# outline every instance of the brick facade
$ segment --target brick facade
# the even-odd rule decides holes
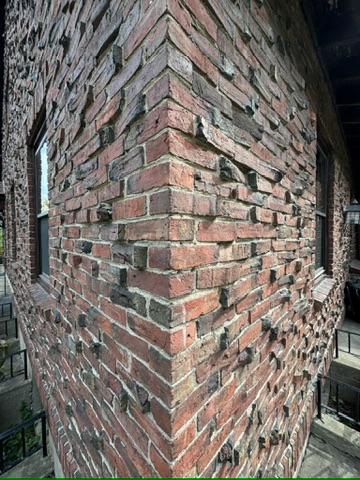
[[[118,0],[86,1],[7,0],[3,166],[7,200],[7,268],[14,292],[14,301],[33,371],[48,416],[50,431],[66,477],[78,476],[289,476],[295,473],[306,442],[313,413],[316,373],[326,371],[332,356],[333,326],[343,320],[343,287],[353,243],[350,230],[344,227],[343,208],[351,199],[351,173],[331,98],[298,2],[210,0]],[[45,288],[37,279],[37,265],[33,143],[44,118],[47,129],[50,209],[50,289]],[[315,282],[315,258],[316,152],[320,141],[330,161],[328,252],[328,275]]]

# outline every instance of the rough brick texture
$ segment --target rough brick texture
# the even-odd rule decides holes
[[[8,0],[6,26],[6,95],[4,125],[4,177],[8,201],[6,260],[22,332],[65,476],[234,476],[291,476],[295,472],[307,438],[314,409],[314,381],[318,372],[326,372],[332,355],[333,326],[342,322],[344,284],[351,251],[351,231],[344,229],[342,208],[351,198],[351,177],[345,150],[327,87],[297,1],[172,0],[34,1]],[[36,274],[36,226],[34,216],[34,171],[30,145],[44,113],[48,137],[50,212],[50,292],[44,291]],[[320,138],[330,155],[329,232],[329,278],[315,286],[315,202],[316,152]]]

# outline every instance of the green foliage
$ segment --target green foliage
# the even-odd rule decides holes
[[[8,465],[23,457],[23,436],[24,435],[26,454],[29,455],[33,451],[37,450],[40,444],[40,436],[36,432],[35,425],[33,424],[24,428],[23,433],[20,431],[5,440],[3,444],[4,458],[4,465]],[[29,419],[33,414],[32,409],[23,400],[20,409],[20,413],[22,421]]]

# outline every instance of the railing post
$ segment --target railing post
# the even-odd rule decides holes
[[[4,468],[4,459],[3,444],[3,440],[0,440],[0,472],[3,472]]]
[[[25,380],[29,379],[28,378],[27,360],[27,352],[28,351],[24,350],[24,370]]]
[[[318,411],[317,416],[321,421],[322,417],[321,406],[322,404],[322,396],[321,387],[322,389],[321,382],[321,378],[322,377],[318,376],[317,383],[317,407]]]
[[[26,446],[25,429],[23,428],[22,427],[21,432],[22,446],[23,458],[26,458]]]
[[[18,338],[18,322],[17,317],[14,318],[15,326],[15,337]]]
[[[349,331],[348,333],[348,352],[350,355],[351,351],[351,335]]]
[[[47,455],[47,448],[46,429],[46,416],[44,415],[41,420],[42,424],[42,441],[43,453],[43,457],[46,457]]]
[[[335,330],[335,355],[338,360],[339,357],[339,333],[337,327]]]

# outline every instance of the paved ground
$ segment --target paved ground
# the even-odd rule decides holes
[[[7,478],[29,478],[48,477],[53,476],[53,463],[52,456],[43,457],[42,450],[27,458],[14,468],[0,475],[0,477]],[[10,317],[10,308],[9,304],[12,299],[12,294],[9,282],[6,280],[4,266],[0,263],[0,336],[6,333],[5,328],[10,337],[15,337],[15,323],[10,321],[5,326],[5,319]],[[0,396],[5,392],[11,402],[11,395],[17,392],[17,390],[25,385],[24,380],[24,375],[15,376],[11,381],[11,391],[8,391],[8,376],[10,375],[11,363],[9,358],[1,367],[0,374],[0,378],[2,373],[6,375],[5,379],[0,382]],[[13,359],[13,372],[23,371],[23,355],[16,355]],[[11,338],[10,343],[9,351],[19,350],[18,340]]]
[[[360,325],[360,321],[358,322],[354,320],[346,318],[343,325],[342,329],[347,330],[351,332],[359,334],[359,335],[350,335],[351,349],[351,353],[355,354],[355,355],[360,357]],[[343,332],[339,332],[339,346],[340,350],[339,354],[339,358],[341,358],[341,350],[348,352],[348,334]]]
[[[315,478],[360,478],[360,460],[353,457],[343,452],[321,439],[312,434],[311,434],[303,463],[298,476],[300,477]]]
[[[360,478],[360,459],[347,454],[348,448],[339,449],[340,443],[334,442],[336,447],[318,436],[311,433],[308,445],[302,465],[298,475],[299,477],[318,478]],[[360,323],[351,319],[346,319],[342,328],[349,331],[360,334]],[[340,361],[342,357],[342,350],[348,352],[348,334],[339,332],[339,346],[340,348],[339,357]],[[351,352],[360,358],[360,336],[351,336]],[[344,438],[352,436],[344,434]]]
[[[34,478],[53,477],[53,462],[51,456],[43,457],[42,451],[38,451],[30,457],[29,457],[24,460],[19,464],[6,472],[3,473],[0,477],[7,478]]]

